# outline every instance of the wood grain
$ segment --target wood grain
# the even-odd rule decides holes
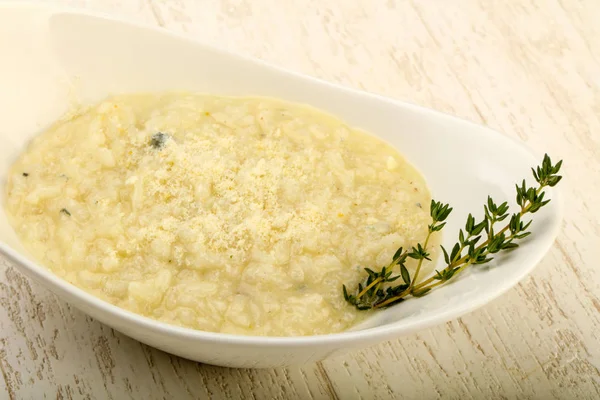
[[[327,80],[430,107],[492,127],[527,142],[535,151],[565,158],[566,219],[555,246],[531,276],[500,299],[458,320],[336,359],[305,367],[268,370],[237,370],[201,365],[162,353],[119,334],[80,313],[19,274],[7,261],[0,264],[0,397],[15,399],[127,398],[376,399],[398,398],[417,399],[564,399],[568,398],[591,399],[600,397],[600,271],[600,213],[592,210],[600,199],[600,11],[597,0],[411,0],[395,0],[137,0],[131,1],[74,0],[57,2],[107,12],[181,32],[205,42]]]

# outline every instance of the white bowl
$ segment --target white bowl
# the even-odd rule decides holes
[[[489,129],[426,109],[334,85],[212,48],[163,30],[138,25],[88,13],[27,3],[1,3],[0,9],[0,135],[4,144],[0,149],[0,175],[5,181],[8,168],[30,139],[69,109],[73,101],[96,102],[108,95],[126,92],[175,90],[197,91],[228,95],[261,95],[310,104],[340,117],[349,123],[381,137],[399,149],[425,176],[436,199],[450,203],[455,209],[445,230],[445,244],[452,244],[469,211],[480,214],[488,193],[498,200],[514,200],[514,184],[530,174],[530,168],[540,163],[541,157],[533,156],[524,145]],[[472,269],[449,284],[420,299],[412,299],[377,314],[352,331],[328,335],[304,337],[249,337],[198,331],[173,326],[134,314],[100,300],[64,281],[33,261],[21,246],[2,209],[0,213],[0,251],[13,261],[20,270],[92,317],[137,340],[176,355],[210,364],[238,367],[272,367],[312,362],[391,339],[456,318],[485,304],[508,290],[533,269],[551,246],[558,231],[562,213],[561,201],[556,191],[549,191],[553,201],[535,216],[531,240],[496,264]]]

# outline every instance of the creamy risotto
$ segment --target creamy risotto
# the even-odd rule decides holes
[[[423,179],[391,146],[315,109],[264,98],[236,98],[180,93],[117,96],[63,120],[35,139],[13,166],[7,184],[7,212],[25,247],[50,270],[73,284],[119,307],[165,322],[201,330],[240,334],[281,336],[322,334],[345,330],[367,315],[344,302],[341,289],[342,283],[353,287],[364,278],[363,266],[379,267],[388,264],[398,246],[410,246],[424,239],[427,230],[430,195]]]

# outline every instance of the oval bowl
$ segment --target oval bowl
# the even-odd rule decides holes
[[[480,212],[488,194],[499,200],[514,200],[514,184],[530,174],[530,168],[542,161],[521,143],[487,128],[427,109],[328,83],[210,47],[164,30],[113,19],[102,15],[30,3],[1,3],[0,8],[0,134],[4,144],[0,149],[0,175],[5,183],[8,168],[32,138],[67,111],[75,103],[97,102],[109,95],[130,92],[183,90],[228,95],[268,96],[311,105],[338,116],[349,124],[379,136],[394,146],[424,174],[435,199],[452,204],[454,211],[446,228],[443,243],[451,245],[470,211]],[[210,364],[233,367],[273,367],[309,363],[388,340],[448,321],[482,306],[514,286],[539,263],[552,244],[558,232],[562,215],[561,199],[555,190],[549,190],[553,202],[535,215],[531,238],[515,252],[481,268],[472,268],[452,282],[419,299],[412,299],[378,313],[350,331],[326,335],[299,337],[253,337],[198,331],[165,324],[127,311],[107,303],[64,281],[33,260],[20,244],[2,209],[0,213],[0,251],[23,272],[80,310],[114,329],[151,346],[182,357]]]

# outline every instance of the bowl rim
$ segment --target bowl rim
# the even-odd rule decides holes
[[[32,261],[0,240],[0,252],[17,264],[23,267],[29,272],[28,276],[33,278],[54,293],[53,286],[91,307],[96,308],[123,321],[154,332],[185,339],[240,345],[279,347],[302,347],[315,345],[342,344],[394,337],[424,329],[458,318],[482,306],[499,297],[515,286],[534,270],[555,242],[561,227],[564,213],[564,200],[560,190],[552,188],[552,199],[555,204],[555,212],[551,218],[550,236],[552,239],[543,244],[530,263],[528,268],[524,268],[507,280],[501,282],[491,290],[476,299],[437,313],[404,323],[400,320],[387,324],[355,331],[351,330],[328,334],[300,336],[263,336],[222,333],[198,330],[159,321],[121,308],[97,297],[64,280],[36,262]],[[286,69],[253,57],[243,55],[208,44],[184,34],[160,27],[103,12],[89,10],[71,6],[65,6],[43,3],[38,0],[24,2],[17,0],[8,0],[0,3],[0,13],[5,9],[44,9],[57,14],[64,13],[100,18],[173,37],[238,60],[256,64],[274,72],[306,80],[312,83],[342,92],[347,95],[361,96],[398,107],[414,113],[425,114],[429,117],[452,121],[482,129],[487,135],[500,137],[504,140],[509,140],[533,157],[538,158],[534,151],[519,140],[483,125],[432,109],[363,90],[356,89],[298,72]],[[73,303],[61,298],[64,302]]]

